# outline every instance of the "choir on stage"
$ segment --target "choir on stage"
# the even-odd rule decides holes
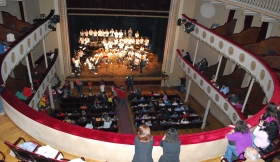
[[[121,31],[123,30],[115,30],[112,28],[111,30],[105,29],[94,30],[90,29],[89,30],[85,29],[80,31],[80,37],[78,41],[79,45],[79,49],[76,54],[72,59],[74,70],[76,76],[80,75],[80,65],[84,64],[87,66],[91,73],[97,74],[97,68],[95,67],[100,67],[100,63],[111,64],[120,64],[132,70],[137,66],[141,67],[140,68],[140,73],[142,73],[142,69],[147,65],[149,61],[147,55],[147,50],[149,43],[149,39],[147,38],[140,37],[139,32],[135,32],[133,38],[133,33],[132,29]],[[96,53],[87,55],[84,51],[86,49],[99,51]]]

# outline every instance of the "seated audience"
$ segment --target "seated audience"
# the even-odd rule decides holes
[[[22,100],[27,100],[27,97],[22,94],[22,89],[21,91],[17,91],[15,95],[17,97]]]
[[[178,115],[175,111],[174,114],[171,115],[170,118],[178,118]]]
[[[32,90],[30,86],[31,85],[28,85],[24,87],[22,94],[26,97],[28,98],[29,97],[32,95]]]
[[[88,121],[86,125],[85,124],[85,128],[92,129],[93,129],[93,126],[91,121]]]
[[[237,109],[242,109],[243,105],[243,101],[241,100],[237,101],[237,102],[235,106]]]
[[[110,128],[110,127],[112,123],[112,122],[109,116],[106,116],[108,117],[101,119],[104,121],[103,128]]]
[[[214,82],[213,84],[218,90],[219,88],[219,84],[216,82]]]
[[[276,139],[277,139],[279,130],[279,126],[278,122],[274,121],[270,122],[271,123],[266,126],[264,126],[264,120],[260,120],[258,125],[255,129],[253,133],[254,137],[253,143],[256,148],[260,147],[261,148],[264,150],[266,150],[266,149],[270,144],[272,142]]]
[[[275,103],[273,102],[269,102],[267,108],[266,107],[266,111],[262,116],[261,114],[261,118],[263,121],[264,119],[266,124],[271,122],[272,121],[277,121],[278,119],[277,112],[277,108]]]
[[[160,157],[159,162],[180,162],[179,156],[180,154],[180,150],[181,142],[179,138],[179,135],[176,129],[174,128],[169,128],[164,136],[160,142],[160,145],[163,149],[163,155]]]
[[[233,125],[234,128],[230,133],[226,135],[227,140],[228,138],[229,143],[228,143],[224,157],[225,158],[229,161],[232,161],[232,155],[235,155],[236,157],[241,156],[241,158],[245,158],[242,156],[244,155],[239,155],[244,151],[247,147],[252,146],[252,135],[250,131],[247,126],[246,122],[241,120],[237,121],[235,128]]]
[[[147,126],[152,126],[151,120],[150,120],[144,124]]]
[[[246,159],[244,162],[265,162],[262,158],[261,160],[257,149],[254,148],[250,146],[245,149],[244,156]]]
[[[188,62],[193,63],[189,54],[189,52],[186,52],[184,57],[182,57],[188,61]]]
[[[206,70],[208,67],[208,63],[206,59],[207,58],[203,58],[202,60],[197,63],[198,70],[201,72],[207,71]]]
[[[176,105],[178,106],[173,110],[177,112],[184,111],[184,107],[183,106],[181,107],[180,105]]]
[[[235,94],[237,93],[233,92],[231,94],[227,96],[227,98],[233,105],[237,105],[235,104],[239,101],[239,97]]]
[[[187,120],[188,119],[184,117],[181,121],[181,124],[186,124],[191,123]]]
[[[221,92],[226,95],[229,91],[229,87],[228,86],[226,83],[224,83],[221,88],[220,91]]]

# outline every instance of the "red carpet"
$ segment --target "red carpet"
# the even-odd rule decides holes
[[[129,110],[126,103],[124,107],[121,106],[121,104],[117,104],[117,109],[119,121],[119,124],[120,128],[119,126],[120,133],[127,134],[134,134],[133,129],[133,124],[131,122],[129,112],[128,112]],[[126,101],[127,103],[127,100]]]

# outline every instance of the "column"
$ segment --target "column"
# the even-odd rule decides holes
[[[248,91],[243,104],[241,112],[243,113],[245,109],[246,103],[247,105],[248,98],[250,94],[252,87],[255,81],[255,80],[256,79],[252,78]]]
[[[25,57],[26,62],[27,66],[28,73],[29,79],[31,86],[32,91],[33,89],[33,80],[31,74],[29,62],[28,57]]]
[[[217,79],[220,67],[222,60],[223,56],[221,54],[219,57],[219,61],[218,65],[215,76],[215,81],[216,83]]]
[[[52,95],[52,91],[51,84],[48,85],[49,92],[49,96],[51,107],[52,109],[56,108],[54,106],[53,96]],[[46,54],[45,43],[44,37],[42,40],[44,55],[46,70],[48,67],[48,62]]]
[[[190,78],[188,84],[185,98],[184,102],[188,101],[189,93],[190,93],[190,89],[192,81]]]
[[[51,82],[48,86],[49,93],[51,108],[54,109],[55,109],[54,100],[53,101],[52,91]]]
[[[201,129],[205,129],[206,123],[207,118],[209,113],[211,102],[210,98],[207,103],[206,109],[204,115],[203,119],[203,123]]]
[[[199,40],[197,40],[195,52],[193,62],[193,67],[195,65],[197,53],[199,42]]]

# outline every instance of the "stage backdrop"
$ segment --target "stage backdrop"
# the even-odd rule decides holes
[[[81,29],[91,29],[89,28],[96,29],[106,29],[110,30],[112,28],[119,31],[120,29],[125,30],[132,28],[134,34],[137,30],[141,36],[150,38],[150,48],[151,52],[158,55],[158,61],[161,62],[163,58],[165,39],[167,27],[168,19],[166,18],[137,17],[117,16],[90,16],[72,15],[68,15],[68,19],[69,31],[70,41],[71,55],[72,57],[74,53],[74,49],[77,49],[79,34]]]

